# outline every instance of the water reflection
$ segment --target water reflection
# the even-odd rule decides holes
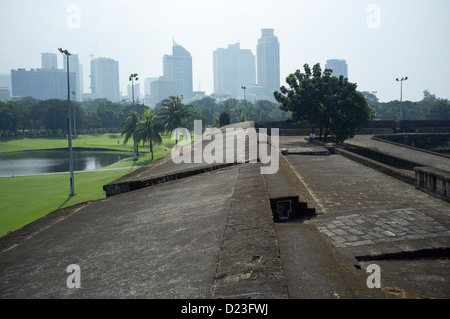
[[[6,153],[0,154],[0,176],[22,175],[60,172],[66,172],[70,170],[69,163],[68,151],[30,151],[26,152],[22,152]],[[107,166],[130,156],[114,153],[97,152],[73,151],[74,171],[80,171],[96,169]]]

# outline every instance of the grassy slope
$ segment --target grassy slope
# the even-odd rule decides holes
[[[70,198],[69,174],[58,174],[0,178],[0,192],[1,196],[0,205],[0,237],[11,231],[19,228],[57,209],[69,206],[86,201],[104,198],[105,196],[102,186],[118,178],[131,171],[131,169],[122,169],[118,170],[78,173],[74,174],[76,196]]]
[[[33,221],[57,209],[88,201],[106,197],[102,188],[106,184],[130,172],[131,168],[117,170],[74,173],[76,196],[72,197],[68,196],[70,191],[69,182],[69,174],[55,174],[15,177],[0,177],[0,237]],[[27,138],[23,139],[0,139],[0,152],[7,152],[42,149],[67,148],[67,140],[55,138],[48,139],[42,138]],[[125,145],[117,143],[117,138],[110,138],[108,134],[94,136],[81,136],[73,142],[73,147],[100,148],[114,149],[123,152],[132,152],[133,148],[132,141]],[[135,164],[132,158],[128,158],[109,166],[108,168],[120,168],[144,165],[151,161],[151,156],[148,145],[144,146],[140,145],[140,157]],[[170,138],[164,137],[162,145],[154,147],[154,160],[169,153],[174,143]]]

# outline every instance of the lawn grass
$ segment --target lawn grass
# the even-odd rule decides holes
[[[45,138],[40,137],[36,138],[0,138],[0,153],[9,152],[13,152],[33,150],[39,150],[63,148],[68,148],[68,140],[61,137],[57,137]],[[123,138],[118,134],[101,134],[97,135],[78,135],[77,139],[72,139],[72,146],[75,148],[99,148],[103,149],[127,152],[133,152],[133,142],[131,139],[125,146],[123,143]],[[170,148],[174,145],[174,141],[170,140],[170,136],[163,136],[163,143],[162,145]],[[139,148],[149,152],[148,145],[144,146],[140,145]],[[118,137],[120,142],[117,142]]]
[[[149,146],[139,145],[139,159],[135,162],[132,157],[122,160],[107,167],[108,168],[123,168],[114,170],[103,170],[99,169],[88,172],[74,172],[75,190],[76,196],[69,196],[70,190],[69,173],[36,175],[30,176],[0,177],[0,237],[21,227],[55,210],[91,200],[106,198],[103,189],[103,185],[115,180],[128,173],[140,166],[145,165],[151,162],[151,156]],[[67,148],[67,140],[62,138],[18,138],[14,139],[0,139],[0,152],[10,152],[45,149]],[[126,145],[117,142],[117,137],[112,138],[108,135],[117,135],[120,139],[120,134],[103,134],[101,135],[82,135],[73,141],[73,147],[77,147],[101,149],[111,149],[128,154],[133,154],[133,142],[131,141]],[[175,142],[165,135],[162,145],[154,145],[154,160],[169,154]]]
[[[0,205],[0,237],[25,225],[57,209],[70,206],[87,201],[105,198],[105,194],[103,190],[103,185],[115,180],[131,171],[135,169],[125,169],[104,171],[86,172],[74,172],[75,190],[76,196],[69,196],[70,190],[69,177],[69,173],[59,174],[49,174],[15,177],[0,177],[0,192],[1,196]]]

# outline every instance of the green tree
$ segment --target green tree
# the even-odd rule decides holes
[[[17,116],[14,111],[14,107],[16,103],[16,101],[8,100],[10,101],[2,102],[0,100],[0,131],[4,134],[10,133],[14,134],[17,128],[18,123],[18,119]]]
[[[221,113],[219,117],[219,126],[222,127],[230,124],[230,117],[228,113],[224,111],[224,112]]]
[[[144,146],[148,141],[150,148],[151,156],[152,162],[154,158],[153,146],[156,142],[160,146],[162,142],[162,138],[160,134],[162,130],[162,126],[157,120],[156,116],[152,110],[148,110],[144,112],[144,113],[140,121],[137,126],[136,131],[137,139],[143,142]]]
[[[162,101],[161,105],[158,111],[158,117],[161,121],[164,132],[169,133],[178,128],[187,127],[188,125],[188,120],[190,119],[192,111],[192,105],[183,105],[181,99],[177,96],[172,96]],[[176,135],[175,145],[178,143],[178,136]]]
[[[139,118],[139,114],[137,112],[133,111],[129,111],[125,119],[121,124],[121,128],[122,132],[121,136],[125,136],[123,143],[125,146],[132,137],[133,139],[134,145],[135,159],[137,159],[137,155],[138,155],[136,146],[138,142],[137,130],[136,130]]]
[[[202,122],[202,128],[206,128],[207,124],[211,123],[210,115],[211,113],[207,111],[209,110],[202,111],[196,107],[192,107],[190,115],[191,120],[188,124],[187,127],[190,131],[194,129],[194,120],[201,120]]]
[[[44,126],[47,130],[52,130],[56,134],[57,130],[61,128],[65,137],[65,131],[68,127],[68,112],[67,101],[56,99],[49,99],[44,102],[41,119]]]
[[[105,128],[116,128],[120,127],[122,106],[120,104],[109,101],[105,101],[100,103],[96,111],[100,120],[100,127]]]
[[[379,104],[379,100],[377,96],[373,93],[365,91],[362,91],[361,93],[364,97],[365,98],[368,105],[375,109],[378,104]]]
[[[274,92],[275,99],[281,104],[280,108],[285,111],[291,111],[294,121],[307,121],[311,124],[313,131],[317,125],[320,131],[320,137],[324,136],[325,142],[330,134],[333,133],[338,143],[342,142],[346,139],[352,137],[356,132],[373,119],[374,114],[373,110],[367,103],[363,95],[356,90],[357,85],[350,82],[342,76],[339,77],[331,76],[331,70],[326,69],[322,72],[320,64],[315,64],[311,70],[308,64],[304,64],[304,74],[299,70],[287,77],[286,81],[290,88],[289,89],[284,86],[280,87],[280,92]]]

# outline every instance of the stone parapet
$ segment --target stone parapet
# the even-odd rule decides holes
[[[450,202],[450,172],[440,170],[436,168],[426,167],[415,167],[415,177],[416,175],[415,184],[416,188],[423,190],[431,194],[439,197],[449,202]]]

